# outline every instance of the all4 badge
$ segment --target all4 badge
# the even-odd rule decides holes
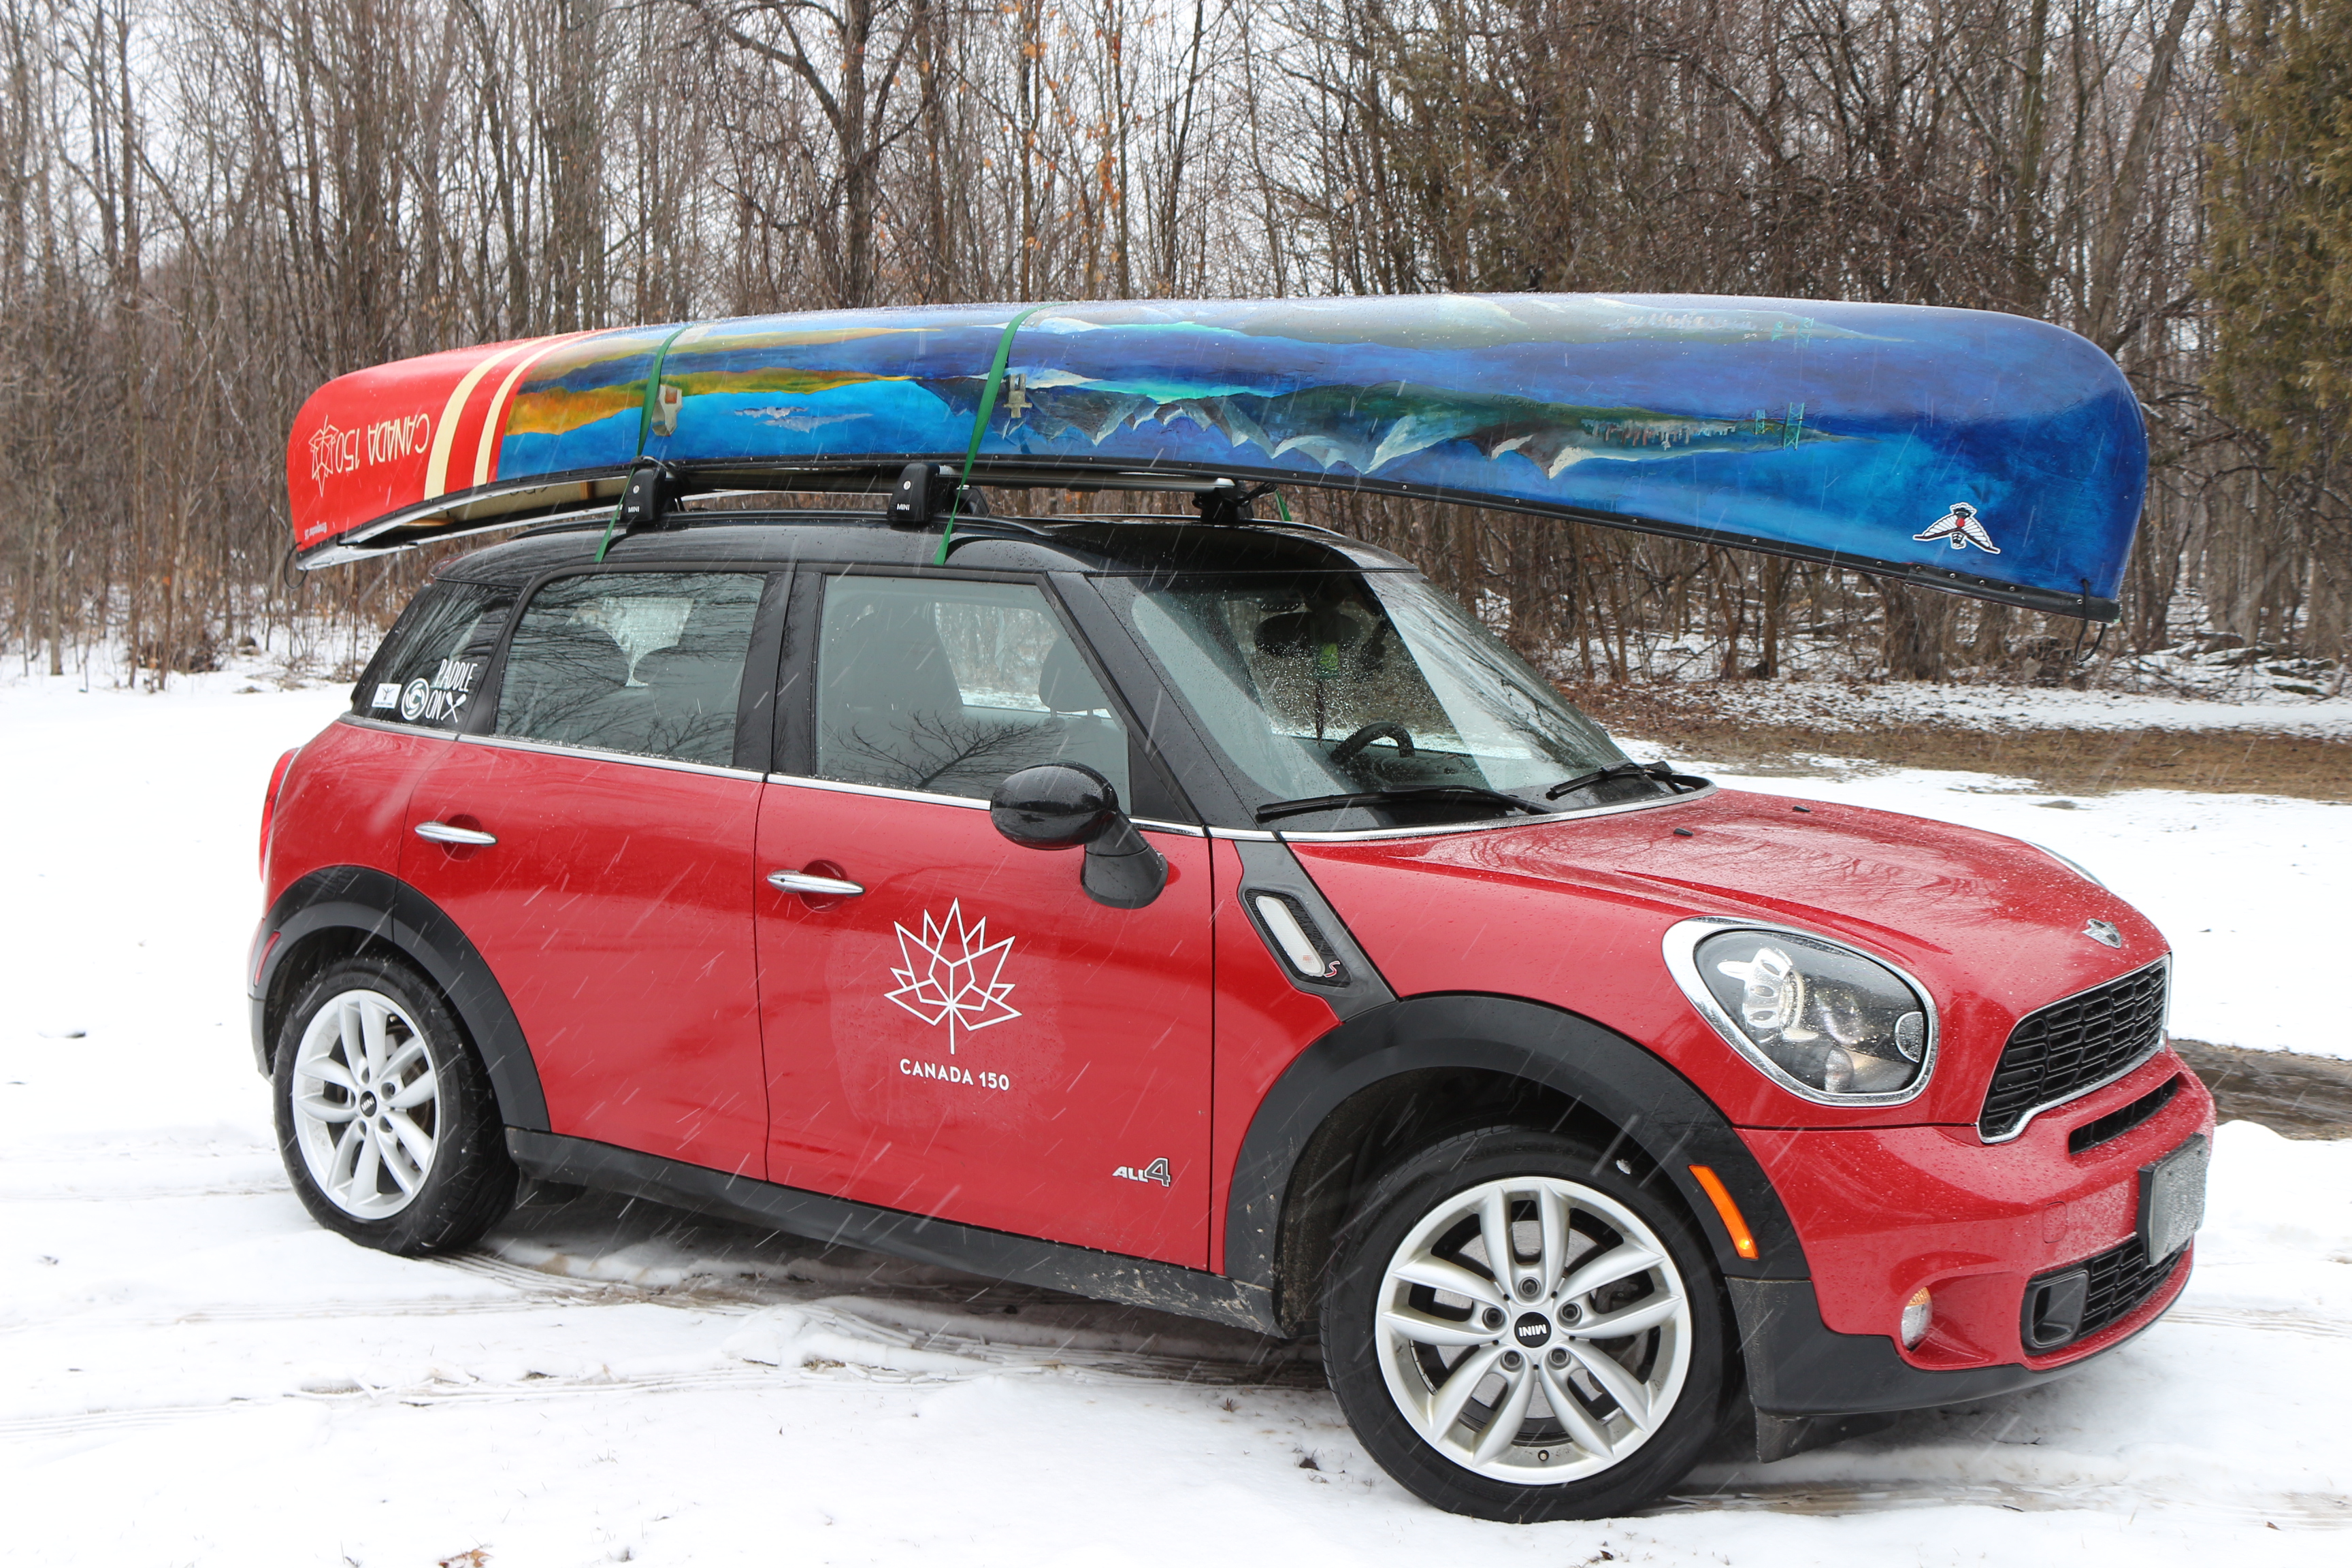
[[[1967,502],[1954,502],[1947,513],[1913,538],[1919,542],[1948,541],[1952,550],[1963,550],[1972,544],[1989,553],[1998,554],[2001,552],[1993,542],[1974,505]]]
[[[1115,1169],[1113,1177],[1141,1183],[1156,1182],[1165,1187],[1172,1186],[1172,1174],[1170,1161],[1165,1157],[1160,1157],[1142,1168],[1122,1165]]]
[[[1021,1016],[1005,1003],[1014,985],[999,978],[1014,940],[1008,937],[992,944],[987,941],[985,918],[967,927],[955,900],[943,920],[924,911],[920,935],[893,922],[905,966],[891,969],[898,987],[886,994],[888,999],[930,1026],[947,1025],[950,1054],[955,1053],[957,1027],[971,1032]]]

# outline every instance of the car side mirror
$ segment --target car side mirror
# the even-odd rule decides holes
[[[1120,806],[1115,787],[1102,774],[1081,763],[1055,763],[1029,767],[1011,774],[996,789],[990,803],[990,817],[1001,834],[1014,844],[1034,849],[1058,850],[1084,847],[1081,888],[1094,901],[1117,909],[1139,909],[1153,902],[1167,882],[1167,863],[1137,829]]]

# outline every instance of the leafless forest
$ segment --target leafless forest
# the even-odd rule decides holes
[[[121,681],[205,665],[240,639],[363,636],[417,579],[417,558],[307,575],[289,570],[282,454],[292,413],[318,383],[356,366],[448,346],[592,325],[827,306],[982,300],[1434,290],[1684,290],[1922,302],[2018,311],[2074,327],[2117,355],[2147,407],[2154,456],[2150,502],[2106,656],[2218,637],[2344,666],[2352,558],[2335,456],[2232,420],[2212,390],[2214,200],[2295,180],[2292,153],[2246,151],[2231,85],[2296,0],[0,0],[0,404],[16,457],[0,520],[0,637],[26,662]],[[1705,647],[1700,675],[1780,674],[1799,641],[1843,671],[1916,679],[2049,677],[2062,668],[2076,626],[1806,565],[1577,526],[1321,494],[1309,514],[1399,547],[1567,674],[1617,679],[1654,671],[1661,645]]]

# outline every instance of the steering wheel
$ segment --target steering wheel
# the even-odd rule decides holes
[[[1412,736],[1403,725],[1391,720],[1378,720],[1361,726],[1339,742],[1329,754],[1329,761],[1336,764],[1343,764],[1352,760],[1374,740],[1384,736],[1395,740],[1402,756],[1412,756],[1415,749]]]

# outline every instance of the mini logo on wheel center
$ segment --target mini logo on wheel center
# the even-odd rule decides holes
[[[1519,1316],[1513,1328],[1513,1337],[1521,1345],[1531,1349],[1543,1347],[1551,1337],[1552,1330],[1549,1320],[1543,1314],[1531,1312]]]

